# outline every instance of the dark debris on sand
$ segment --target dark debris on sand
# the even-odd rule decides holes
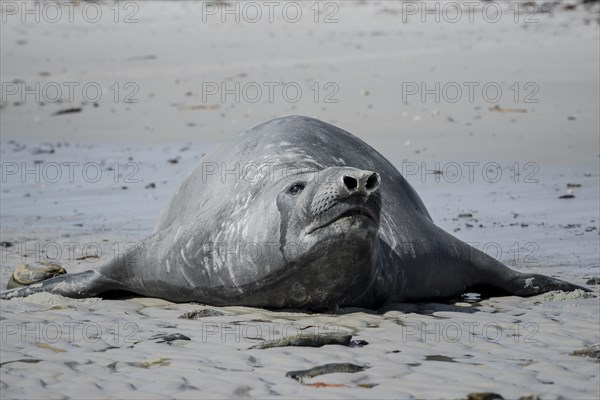
[[[321,375],[335,373],[352,373],[359,372],[364,370],[369,367],[361,366],[349,363],[332,363],[319,366],[315,367],[305,370],[291,371],[286,374],[286,378],[287,377],[300,381],[306,378],[312,378]]]
[[[298,347],[321,347],[325,345],[335,345],[350,346],[352,335],[346,334],[335,334],[313,335],[301,334],[294,336],[286,337],[265,342],[251,347],[250,349],[265,349],[279,347],[297,346]]]
[[[196,310],[187,312],[184,313],[179,316],[180,319],[194,319],[210,317],[216,317],[225,316],[225,314],[219,311],[211,309],[200,309]]]

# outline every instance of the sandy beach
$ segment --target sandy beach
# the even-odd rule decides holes
[[[0,145],[1,168],[0,213],[0,287],[5,288],[14,268],[21,262],[51,261],[73,273],[97,267],[151,234],[162,207],[202,156],[235,132],[276,116],[302,114],[333,123],[366,141],[389,159],[416,189],[437,225],[520,271],[547,274],[590,288],[592,292],[553,292],[530,298],[455,299],[445,303],[391,304],[380,310],[344,309],[332,315],[170,302],[147,298],[74,300],[44,293],[0,303],[0,395],[2,399],[71,398],[467,398],[471,393],[492,392],[509,399],[596,399],[600,394],[599,223],[600,219],[599,2],[460,2],[461,16],[446,2],[357,1],[333,2],[280,2],[272,10],[263,2],[140,2],[126,1],[53,6],[46,3],[2,2]],[[256,344],[299,334],[352,334],[352,346],[253,348]],[[350,363],[361,369],[295,379],[288,373],[334,363]]]

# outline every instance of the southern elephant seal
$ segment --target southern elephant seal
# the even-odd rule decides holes
[[[163,210],[154,233],[126,254],[94,270],[59,276],[26,287],[0,293],[0,298],[8,299],[45,291],[72,297],[89,297],[116,290],[124,290],[145,296],[158,297],[177,302],[194,301],[218,306],[239,305],[269,308],[290,308],[325,311],[341,306],[377,307],[387,302],[412,301],[460,295],[472,287],[487,286],[505,294],[528,296],[552,290],[588,289],[547,276],[520,273],[452,236],[435,225],[418,195],[395,167],[373,148],[344,130],[312,118],[289,116],[271,120],[242,132],[201,160]]]

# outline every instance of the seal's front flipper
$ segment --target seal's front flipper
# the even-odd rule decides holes
[[[530,274],[520,273],[515,271],[514,277],[500,283],[499,286],[509,294],[523,297],[536,295],[547,292],[556,290],[567,291],[582,290],[588,292],[592,291],[590,289],[558,279],[548,276],[537,274]]]
[[[43,292],[47,292],[73,298],[82,298],[93,297],[107,291],[116,290],[120,289],[120,285],[116,282],[105,277],[95,270],[89,270],[84,272],[62,275],[36,283],[24,287],[6,291],[0,293],[0,299],[8,299],[28,296],[35,293]]]

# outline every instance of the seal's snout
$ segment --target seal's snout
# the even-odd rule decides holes
[[[343,174],[341,181],[342,188],[348,195],[357,194],[370,194],[378,189],[380,181],[379,175],[377,173],[370,171],[365,171],[357,170],[350,173],[347,172]]]
[[[331,168],[324,173],[325,178],[320,184],[314,196],[310,209],[313,216],[317,216],[326,212],[345,199],[356,199],[355,203],[365,204],[371,196],[378,191],[380,184],[380,177],[378,173],[371,171],[348,167],[342,168]]]

